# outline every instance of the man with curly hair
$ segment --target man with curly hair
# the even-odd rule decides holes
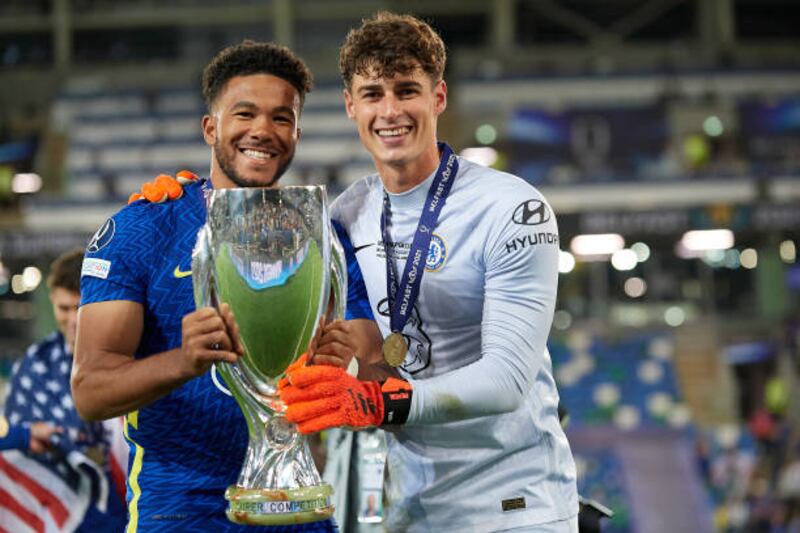
[[[220,51],[204,71],[202,85],[208,111],[202,120],[202,132],[212,154],[209,181],[182,176],[192,183],[160,190],[175,201],[163,203],[135,201],[114,215],[98,231],[88,245],[82,271],[82,295],[72,385],[77,410],[89,421],[125,415],[131,459],[128,480],[128,531],[260,531],[230,523],[225,516],[224,490],[237,481],[248,439],[246,422],[234,399],[219,387],[211,365],[218,361],[236,362],[241,353],[229,309],[195,308],[191,275],[191,254],[198,230],[206,220],[205,194],[212,188],[275,186],[293,158],[300,135],[299,120],[306,93],[311,89],[312,78],[307,66],[286,47],[247,41]],[[265,531],[335,531],[331,519],[310,524],[268,527]]]
[[[381,12],[350,32],[339,53],[346,111],[357,127],[361,141],[372,157],[378,172],[353,184],[332,204],[332,216],[350,236],[368,291],[370,303],[384,338],[377,358],[360,358],[361,367],[370,367],[375,380],[355,379],[338,367],[317,365],[293,368],[280,394],[288,406],[287,415],[305,434],[335,427],[386,429],[387,453],[384,498],[387,505],[383,526],[390,531],[513,531],[576,532],[578,507],[575,465],[557,414],[558,396],[546,343],[553,316],[558,276],[558,229],[551,208],[537,190],[518,177],[486,168],[458,157],[446,143],[437,142],[437,121],[447,105],[447,87],[443,78],[446,56],[443,41],[429,25],[414,17]],[[323,335],[319,346],[346,357],[349,338],[345,323],[333,323]]]

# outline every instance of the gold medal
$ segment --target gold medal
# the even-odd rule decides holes
[[[382,352],[386,363],[393,367],[399,367],[404,361],[408,350],[408,346],[404,336],[399,332],[392,332],[384,341],[382,347]]]

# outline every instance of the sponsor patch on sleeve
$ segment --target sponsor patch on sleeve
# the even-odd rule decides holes
[[[82,264],[81,276],[88,276],[103,279],[107,279],[110,271],[111,262],[107,260],[96,258],[91,258],[85,257]]]

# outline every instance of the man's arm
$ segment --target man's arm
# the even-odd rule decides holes
[[[549,366],[549,355],[546,346],[555,307],[558,278],[558,230],[554,214],[540,225],[530,226],[513,222],[510,209],[502,214],[487,235],[484,245],[485,276],[483,314],[481,325],[481,358],[468,365],[426,380],[412,381],[414,396],[408,419],[408,424],[430,424],[512,412],[521,406],[543,368]],[[536,245],[509,247],[506,243],[533,240],[534,235],[540,240]],[[537,194],[531,200],[542,201],[542,197]]]
[[[0,414],[0,450],[21,449],[28,449],[31,438],[31,434],[30,427],[22,424],[10,425],[6,418]]]
[[[51,447],[50,438],[53,434],[63,432],[63,428],[46,422],[39,421],[28,424],[27,423],[14,425],[10,425],[5,417],[0,414],[0,450],[8,450],[13,449],[26,450],[36,453],[43,453]]]
[[[432,424],[507,413],[519,408],[543,368],[549,365],[546,344],[554,310],[558,277],[558,230],[553,216],[535,227],[513,222],[511,215],[517,200],[500,216],[485,239],[484,248],[485,276],[481,358],[470,364],[447,373],[422,380],[400,380],[390,377],[385,382],[359,381],[335,369],[312,367],[293,369],[280,394],[287,406],[286,419],[299,424],[300,432],[307,433],[337,426],[362,427],[400,423],[413,424]],[[544,239],[536,245],[508,247],[509,242],[526,242],[532,233]]]
[[[75,405],[81,417],[87,420],[102,420],[125,414],[152,403],[187,381],[206,372],[215,361],[235,362],[239,356],[233,352],[228,330],[235,334],[235,325],[229,310],[223,306],[222,315],[212,308],[204,308],[184,316],[182,323],[182,347],[138,359],[133,358],[143,331],[143,309],[141,304],[131,301],[115,300],[84,305],[79,311],[78,328],[71,383]],[[219,344],[220,350],[212,349],[215,343]]]
[[[357,358],[359,366],[358,377],[363,380],[373,380],[382,381],[392,376],[399,377],[397,371],[386,364],[381,351],[382,335],[374,319],[362,273],[354,251],[351,239],[343,224],[336,220],[338,203],[332,206],[332,224],[344,252],[347,265],[348,281],[346,320],[335,320],[322,326],[318,332],[316,346],[309,361],[315,364],[325,364],[347,369],[352,358]]]

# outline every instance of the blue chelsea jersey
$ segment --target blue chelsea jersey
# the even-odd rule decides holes
[[[236,481],[247,445],[248,435],[244,418],[234,399],[228,394],[220,377],[213,370],[184,384],[162,398],[126,416],[126,434],[130,447],[128,490],[129,527],[134,520],[150,525],[141,530],[185,530],[190,522],[208,528],[210,517],[223,518],[218,524],[226,530],[234,525],[224,521],[224,490]],[[195,310],[191,272],[191,255],[198,231],[206,221],[205,184],[197,183],[185,187],[183,198],[160,205],[139,201],[120,210],[100,228],[87,246],[81,279],[82,305],[103,301],[126,300],[142,303],[144,315],[143,333],[134,357],[139,358],[180,347],[182,317]],[[357,303],[367,295],[357,268],[350,268],[349,309],[362,310],[349,316],[370,318],[368,306]],[[292,531],[313,529],[294,527]]]

